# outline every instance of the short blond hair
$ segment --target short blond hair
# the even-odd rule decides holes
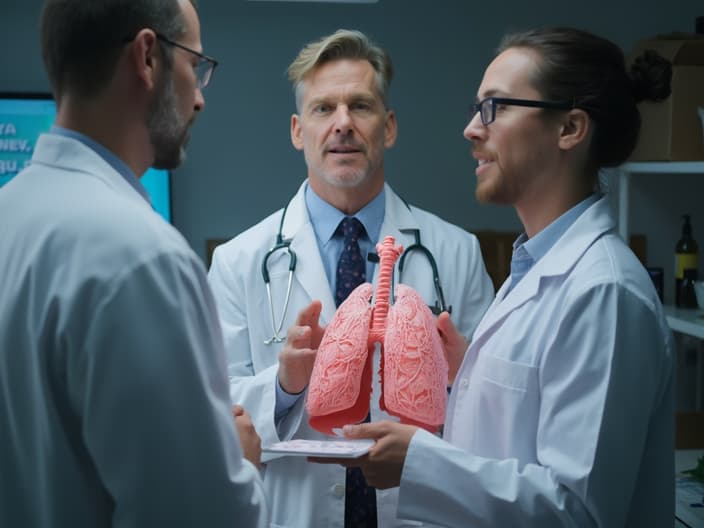
[[[393,69],[390,57],[386,51],[378,46],[360,31],[340,29],[333,34],[323,37],[319,40],[308,44],[300,51],[296,58],[289,66],[287,71],[294,90],[297,108],[299,112],[303,96],[305,79],[316,69],[325,63],[341,59],[354,59],[367,60],[375,70],[377,88],[385,106],[387,106],[387,96],[393,75]]]

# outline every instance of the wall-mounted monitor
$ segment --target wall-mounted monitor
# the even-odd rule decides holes
[[[54,121],[56,113],[56,105],[50,93],[0,93],[0,186],[4,185],[30,162],[35,143],[40,134],[50,129]],[[141,182],[149,193],[154,209],[168,221],[172,223],[171,192],[171,176],[169,171],[150,168],[141,178]]]

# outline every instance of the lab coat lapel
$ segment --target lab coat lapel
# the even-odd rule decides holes
[[[505,282],[499,290],[493,302],[475,331],[473,342],[481,340],[481,335],[490,330],[496,325],[500,323],[506,316],[533,298],[538,294],[540,281],[543,275],[540,266],[544,259],[541,259],[522,279],[512,291],[508,292],[508,288],[510,283],[510,276]]]
[[[316,299],[322,301],[321,325],[327,325],[332,318],[336,309],[333,297],[322,261],[313,228],[308,215],[304,197],[306,183],[304,182],[288,206],[283,228],[283,237],[291,239],[291,248],[298,256],[296,269],[294,274],[295,280],[307,294],[309,302]],[[298,306],[293,309],[300,310],[304,306]]]
[[[545,278],[568,274],[587,249],[601,236],[616,227],[610,212],[607,197],[603,197],[586,210],[543,257],[539,260],[513,289],[509,293],[510,276],[504,283],[497,294],[494,301],[478,326],[472,340],[472,344],[482,342],[482,336],[499,324],[511,313],[540,294],[541,281]]]
[[[385,214],[381,229],[379,242],[382,242],[385,236],[393,236],[395,240],[395,245],[402,245],[404,250],[415,242],[415,238],[411,230],[420,228],[413,215],[405,203],[391,188],[388,184],[385,184]],[[396,264],[395,269],[395,283],[398,284],[398,267]],[[376,281],[378,270],[378,265],[375,269],[374,284]]]

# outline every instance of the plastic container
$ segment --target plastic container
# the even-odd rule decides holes
[[[700,309],[704,309],[704,281],[700,280],[694,283],[695,294],[698,306]]]

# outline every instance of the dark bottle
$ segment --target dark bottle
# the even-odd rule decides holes
[[[675,248],[675,305],[679,307],[683,305],[681,297],[682,288],[681,284],[684,278],[684,270],[689,269],[698,270],[698,247],[696,242],[692,236],[692,230],[690,220],[690,215],[683,215],[684,221],[682,229],[682,235]]]
[[[680,285],[681,288],[680,297],[681,308],[696,308],[698,307],[694,285],[697,279],[697,270],[688,268],[684,270],[683,279]]]

